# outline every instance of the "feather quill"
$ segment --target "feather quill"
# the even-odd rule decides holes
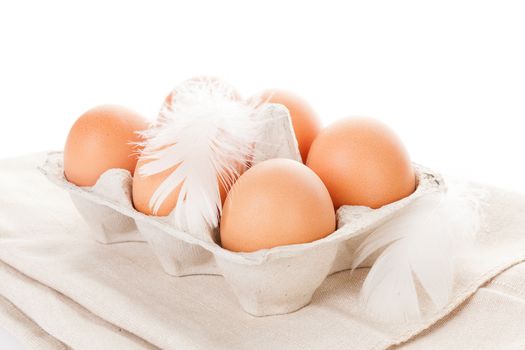
[[[176,227],[201,237],[215,239],[209,235],[217,227],[222,206],[220,196],[219,183],[228,190],[240,174],[240,168],[248,166],[257,134],[259,103],[255,102],[249,103],[239,100],[236,96],[235,90],[220,80],[209,78],[187,80],[172,92],[162,107],[156,122],[147,130],[142,132],[144,149],[140,157],[152,160],[138,169],[141,176],[150,176],[175,167],[173,171],[160,185],[152,195],[149,204],[155,214],[176,186],[181,186],[175,209],[170,215]]]
[[[455,269],[454,265],[458,256],[467,250],[472,242],[480,224],[480,205],[481,193],[450,190],[449,191],[430,194],[421,197],[406,207],[397,215],[370,234],[358,248],[352,268],[356,268],[367,258],[383,249],[368,273],[361,290],[360,298],[368,311],[388,321],[407,321],[422,318],[416,281],[427,294],[435,308],[442,308],[449,302],[453,286]]]

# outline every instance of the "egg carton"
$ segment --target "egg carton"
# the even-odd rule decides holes
[[[359,245],[372,231],[419,197],[438,191],[445,191],[446,187],[440,175],[416,164],[417,187],[414,193],[403,199],[377,209],[358,206],[342,206],[337,211],[337,230],[325,238],[309,243],[280,246],[249,253],[234,252],[224,249],[214,241],[196,237],[175,228],[168,217],[148,216],[134,209],[131,196],[132,177],[128,170],[112,169],[104,172],[93,187],[79,187],[67,181],[63,174],[63,152],[51,152],[40,169],[50,180],[70,192],[73,203],[89,225],[96,240],[106,244],[134,241],[147,241],[166,273],[177,277],[199,274],[222,275],[228,283],[243,309],[254,316],[263,316],[290,313],[308,305],[315,291],[328,275],[351,268],[354,253]],[[266,115],[269,121],[265,124],[263,141],[255,145],[254,163],[273,158],[287,158],[301,161],[287,108],[276,104],[267,104]],[[374,261],[372,256],[361,266],[368,266]]]

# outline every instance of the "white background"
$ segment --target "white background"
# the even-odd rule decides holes
[[[284,88],[301,95],[313,105],[325,124],[347,115],[367,115],[379,118],[393,127],[401,136],[415,161],[448,174],[523,191],[525,187],[525,168],[523,156],[525,138],[522,122],[525,115],[525,11],[520,2],[494,1],[364,1],[360,2],[322,1],[311,3],[304,1],[194,1],[157,1],[87,1],[81,4],[70,1],[5,1],[0,4],[0,157],[14,156],[31,152],[62,148],[69,128],[77,117],[91,107],[105,103],[123,104],[153,119],[166,94],[181,80],[203,74],[219,76],[233,84],[246,96],[271,87]]]
[[[521,190],[525,190],[525,168],[522,153],[525,143],[522,121],[525,115],[525,12],[520,2],[396,1],[354,3],[322,1],[315,3],[265,0],[261,2],[247,1],[123,2],[89,1],[82,4],[66,1],[3,2],[0,6],[0,116],[1,120],[0,157],[62,148],[69,128],[77,117],[89,108],[102,103],[122,104],[138,111],[150,118],[154,117],[165,95],[180,81],[196,75],[208,74],[222,77],[234,85],[246,96],[269,87],[285,88],[303,96],[315,107],[325,124],[347,115],[367,115],[379,118],[391,125],[401,136],[412,155],[413,160],[448,174]]]

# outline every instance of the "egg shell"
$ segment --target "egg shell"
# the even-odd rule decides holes
[[[307,243],[324,237],[331,233],[335,230],[335,213],[331,199],[327,189],[317,175],[302,163],[287,159],[278,158],[267,160],[255,165],[239,178],[232,188],[223,207],[220,229],[222,246],[230,250],[248,252],[290,244]]]
[[[403,144],[399,138],[388,126],[372,118],[356,117],[341,119],[324,129],[313,142],[306,164],[322,179],[329,191],[336,208],[346,205],[356,205],[377,208],[404,198],[414,192],[416,185],[416,178],[410,158]]]
[[[406,198],[376,210],[364,207],[343,206],[337,212],[337,230],[325,238],[309,243],[281,246],[249,253],[237,253],[224,249],[214,242],[175,229],[166,217],[151,217],[134,210],[131,201],[131,194],[115,186],[114,180],[119,179],[124,184],[131,182],[131,174],[125,170],[119,169],[110,170],[108,176],[102,176],[94,187],[88,188],[79,187],[67,181],[63,174],[62,153],[51,153],[40,169],[50,181],[70,192],[72,197],[76,197],[86,205],[77,207],[81,215],[91,222],[94,235],[110,237],[110,242],[127,241],[121,237],[120,229],[127,226],[126,218],[134,221],[141,236],[145,238],[166,273],[176,276],[183,276],[195,274],[212,274],[223,275],[245,311],[256,316],[272,315],[292,312],[308,304],[317,288],[328,275],[351,267],[352,254],[369,233],[416,199],[429,193],[446,190],[440,175],[422,167],[417,167],[418,186],[415,192]],[[277,157],[299,159],[299,155],[286,110],[278,105],[268,105],[268,112],[275,120],[262,131],[267,142],[256,146],[254,163]],[[109,217],[88,215],[87,211],[94,211],[105,207],[104,215],[111,211],[122,217],[123,227],[107,227],[102,224]],[[363,264],[371,264],[369,260]]]
[[[119,168],[133,172],[137,161],[139,149],[135,144],[141,140],[137,132],[146,129],[148,125],[145,119],[138,114],[124,107],[111,105],[104,105],[90,109],[76,120],[69,133],[64,150],[64,170],[66,178],[71,182],[79,186],[92,186],[104,172],[110,169]]]

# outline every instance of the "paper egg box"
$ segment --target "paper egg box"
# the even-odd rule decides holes
[[[167,274],[179,277],[198,274],[222,275],[230,286],[243,309],[250,314],[257,316],[275,315],[296,311],[309,303],[314,292],[328,275],[351,268],[352,259],[357,248],[369,233],[417,198],[431,192],[445,191],[445,186],[441,176],[416,164],[417,190],[408,197],[378,209],[355,206],[343,206],[337,210],[337,230],[324,238],[310,243],[282,246],[250,253],[237,253],[226,250],[212,240],[200,238],[179,230],[171,225],[168,217],[148,216],[135,210],[132,203],[132,177],[128,170],[120,169],[111,169],[101,175],[94,187],[78,187],[66,180],[63,171],[63,152],[51,152],[40,169],[50,180],[70,193],[73,203],[92,230],[94,238],[101,243],[108,244],[141,241],[146,241]],[[268,104],[264,109],[268,122],[262,132],[264,141],[255,145],[254,163],[277,157],[301,160],[287,109],[279,104]],[[373,262],[369,259],[361,266],[368,266]]]

